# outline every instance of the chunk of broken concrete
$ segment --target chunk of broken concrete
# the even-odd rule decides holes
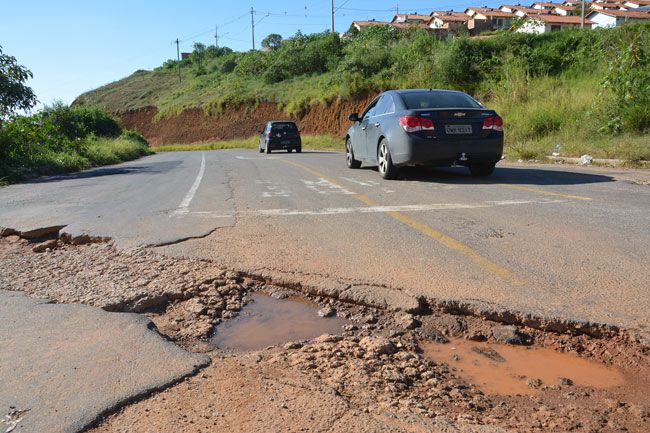
[[[33,252],[38,253],[43,252],[49,249],[51,250],[57,247],[58,243],[57,239],[52,239],[47,241],[39,243],[33,246],[32,249]]]
[[[362,348],[368,353],[376,356],[383,355],[388,355],[396,353],[398,350],[397,348],[391,341],[384,337],[365,337],[358,342]]]
[[[512,325],[501,325],[499,326],[494,326],[492,329],[492,334],[495,339],[500,342],[509,344],[518,345],[524,344],[526,340],[525,336],[521,334],[519,330],[516,326]]]

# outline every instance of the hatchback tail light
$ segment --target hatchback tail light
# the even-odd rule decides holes
[[[485,130],[489,130],[502,131],[504,130],[503,125],[503,119],[499,116],[492,116],[484,118],[483,123],[483,127],[481,127]]]
[[[428,118],[417,116],[401,116],[399,120],[399,124],[405,131],[409,133],[421,131],[431,131],[435,129],[434,125],[432,120]]]
[[[267,137],[270,138],[273,136],[272,132],[270,131],[267,132]]]

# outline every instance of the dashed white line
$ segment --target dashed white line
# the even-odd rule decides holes
[[[398,212],[416,212],[440,210],[475,209],[502,206],[533,204],[548,204],[565,202],[565,200],[506,200],[502,201],[491,201],[475,204],[451,203],[424,204],[416,205],[376,206],[333,208],[299,209],[292,210],[290,209],[265,209],[240,212],[238,216],[307,216],[330,215],[355,214]],[[203,211],[205,212],[192,212],[188,215],[206,218],[232,218],[236,214],[225,214],[217,212]],[[187,215],[187,213],[176,216]]]
[[[189,207],[201,183],[205,170],[205,154],[203,151],[202,158],[200,168],[197,176],[194,182],[188,192],[183,199],[176,210],[170,216],[176,216],[186,214],[189,212]]]

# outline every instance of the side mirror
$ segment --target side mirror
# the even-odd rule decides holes
[[[349,115],[348,119],[353,122],[358,122],[360,120],[359,115],[358,113],[353,113]]]

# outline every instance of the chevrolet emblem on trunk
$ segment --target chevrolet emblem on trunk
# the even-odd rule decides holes
[[[458,117],[463,117],[467,114],[464,112],[457,112],[453,114],[455,115],[453,116]]]

